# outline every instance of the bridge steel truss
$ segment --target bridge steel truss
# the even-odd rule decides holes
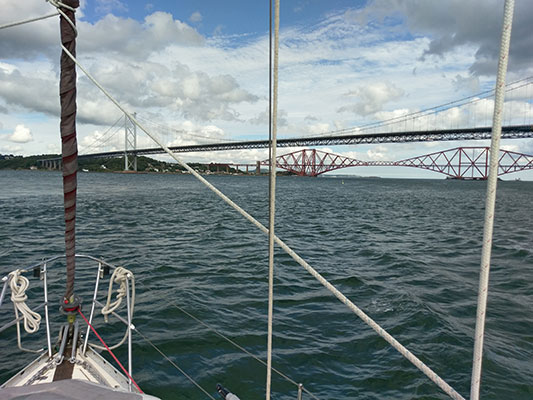
[[[456,148],[394,162],[390,165],[420,168],[440,173],[452,178],[461,179],[475,179],[484,180],[488,178],[489,158],[489,147],[459,147]],[[505,150],[501,150],[500,153],[498,169],[498,176],[525,170],[533,169],[533,156]]]
[[[292,173],[302,176],[317,176],[323,173],[343,168],[363,166],[367,166],[369,162],[350,158],[335,154],[313,149],[306,149],[282,155],[277,157],[277,167],[284,169]],[[261,162],[261,165],[270,165],[269,159]]]
[[[443,174],[451,178],[458,179],[484,180],[488,178],[489,147],[459,147],[398,161],[364,161],[342,156],[313,149],[306,149],[282,155],[277,157],[277,167],[301,176],[309,176],[313,177],[328,172],[344,168],[366,166],[378,166],[411,167],[429,170]],[[525,170],[533,169],[533,156],[510,151],[500,150],[498,176]],[[261,165],[269,165],[269,160],[261,161]]]

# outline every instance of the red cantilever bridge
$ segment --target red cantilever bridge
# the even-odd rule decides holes
[[[377,166],[411,167],[424,169],[440,173],[452,178],[483,180],[488,178],[489,152],[489,147],[459,147],[398,161],[363,161],[335,154],[313,149],[306,149],[282,155],[277,157],[277,167],[301,176],[309,176],[314,177],[327,172],[350,167]],[[533,169],[533,156],[504,150],[500,150],[498,176],[525,170]],[[263,165],[269,165],[269,159],[259,163]]]

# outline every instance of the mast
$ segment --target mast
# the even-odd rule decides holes
[[[74,302],[75,254],[75,231],[76,209],[77,175],[78,164],[77,159],[76,118],[76,65],[66,53],[62,50],[60,65],[60,90],[61,118],[60,127],[62,147],[62,161],[64,204],[65,232],[65,244],[67,277],[64,304],[69,305]],[[60,10],[61,14],[60,21],[61,43],[72,55],[76,55],[75,9],[79,6],[79,0],[63,0]]]

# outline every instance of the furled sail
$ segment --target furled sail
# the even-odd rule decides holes
[[[76,209],[77,175],[78,164],[77,159],[76,118],[76,66],[74,61],[62,50],[61,59],[60,88],[61,118],[60,127],[62,146],[62,160],[64,203],[65,231],[65,239],[67,278],[65,300],[73,301],[75,270],[75,231]],[[61,41],[63,45],[72,55],[76,55],[76,47],[75,15],[74,9],[79,6],[79,0],[63,0],[63,4],[68,7],[60,7],[65,16],[60,16],[60,23]]]

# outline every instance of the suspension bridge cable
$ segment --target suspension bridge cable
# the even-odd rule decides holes
[[[99,147],[107,142],[111,139],[107,137],[105,141],[99,141],[99,139],[104,138],[107,133],[117,125],[123,118],[123,116],[121,116],[112,124],[114,125],[110,126],[104,133],[103,132],[101,138],[95,138],[92,142],[92,143],[87,146],[83,149],[83,152],[85,152],[89,149],[95,147]],[[113,137],[116,133],[116,132],[110,136]]]
[[[95,144],[88,148],[84,149],[84,152],[90,148],[95,148],[104,147],[110,143],[115,137],[117,134],[121,132],[122,127],[117,127],[113,133],[100,142]],[[83,154],[86,155],[88,155],[88,153]]]
[[[189,375],[173,361],[161,350],[149,339],[136,328],[133,330],[136,332],[149,344],[176,369],[181,373],[192,383],[198,388],[207,396],[213,400],[217,400],[210,394],[201,386]]]
[[[401,120],[431,111],[443,111],[448,109],[453,105],[458,104],[462,105],[475,103],[487,98],[493,96],[495,89],[490,89],[485,91],[453,101],[410,113],[378,122],[374,122],[358,126],[357,128],[363,128],[374,125],[380,126],[396,120]],[[533,75],[525,78],[515,81],[507,85],[508,86],[507,91],[511,91],[524,86],[532,84],[530,82],[526,83],[516,88],[511,88],[511,86],[522,82],[527,81],[533,78]],[[349,128],[346,130],[353,129],[355,128]],[[472,100],[467,102],[466,100]],[[480,96],[484,96],[480,98]]]
[[[275,242],[299,264],[303,267],[353,312],[373,329],[385,340],[425,374],[431,380],[453,399],[458,400],[464,400],[464,398],[440,377],[436,373],[401,344],[329,282],[286,244],[279,237],[275,236]],[[208,181],[173,152],[154,135],[150,132],[117,101],[78,61],[67,49],[62,46],[67,55],[73,60],[84,74],[122,111],[142,130],[164,150],[168,154],[190,173],[240,214],[264,233],[268,235],[268,228],[267,228]]]
[[[203,326],[241,351],[254,359],[266,367],[267,363],[263,360],[249,351],[245,348],[237,343],[233,340],[216,329],[206,323],[200,319],[183,308],[179,306],[171,300],[169,300],[168,303],[179,311],[183,313]],[[275,368],[272,368],[272,372],[273,371],[284,379],[298,387],[300,383],[298,383],[282,372]],[[306,393],[314,399],[319,400],[319,398],[311,392],[304,386],[303,389]],[[144,283],[140,281],[137,283],[141,285],[146,289],[156,295],[156,292]]]
[[[496,86],[492,136],[491,143],[489,173],[486,196],[485,215],[482,252],[480,272],[474,350],[470,399],[478,400],[480,385],[485,323],[491,255],[496,195],[497,185],[502,118],[505,91],[504,88],[508,62],[514,7],[514,0],[505,0],[504,12]]]
[[[428,111],[434,111],[435,113],[449,109],[451,105],[464,102],[464,103],[460,105],[472,104],[493,96],[494,89],[490,89],[479,93],[446,103],[395,117],[382,121],[368,123],[354,127],[320,133],[312,135],[308,135],[308,137],[313,137],[332,136],[342,134],[349,134],[361,130],[366,130],[381,127],[388,126],[392,123],[399,123],[403,122],[409,118],[421,114],[427,113],[427,115],[433,114]],[[506,85],[508,92],[516,90],[526,86],[530,86],[532,82],[523,83],[523,84],[517,87],[510,87],[512,86],[533,79],[533,75],[513,82]],[[465,100],[469,100],[474,99],[473,101],[465,102]],[[484,96],[485,97],[477,98],[480,96]]]
[[[105,132],[104,132],[100,138],[96,138],[91,145],[87,148],[101,147],[106,145],[124,128],[121,126],[115,126],[110,128]],[[109,135],[107,135],[107,132],[114,127],[116,129]]]
[[[178,134],[182,134],[188,136],[204,139],[218,141],[223,143],[228,142],[236,141],[238,140],[224,139],[220,139],[214,138],[207,136],[195,134],[190,132],[183,129],[178,129],[152,121],[144,117],[138,117],[137,119],[146,123],[153,125],[153,126],[172,131]]]

